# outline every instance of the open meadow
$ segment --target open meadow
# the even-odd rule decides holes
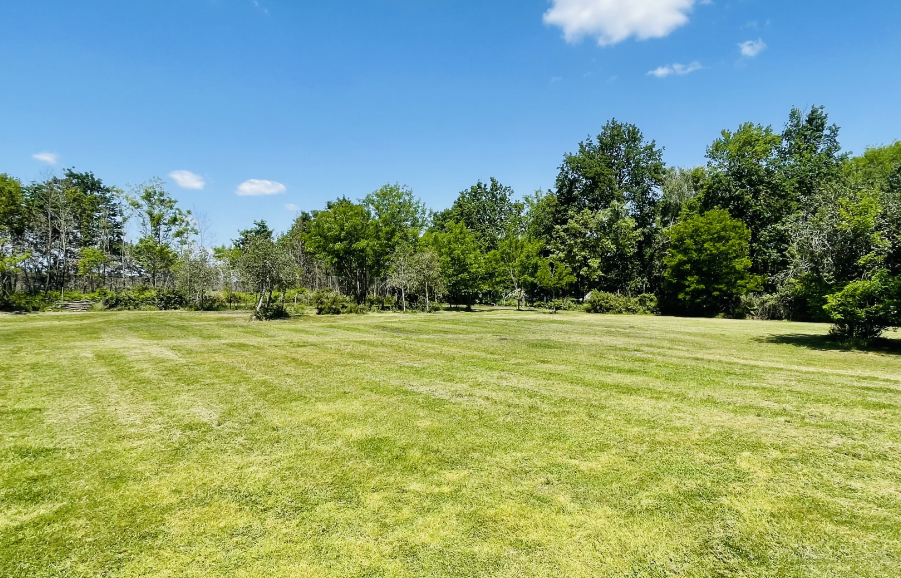
[[[268,577],[437,576],[573,577],[752,576],[899,576],[901,550],[901,347],[872,352],[844,351],[823,338],[829,326],[798,323],[497,311],[471,313],[307,317],[251,324],[244,313],[137,312],[0,316],[0,577],[264,576]]]

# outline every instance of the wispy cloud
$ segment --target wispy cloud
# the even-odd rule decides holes
[[[740,49],[742,56],[749,58],[755,57],[765,50],[768,47],[762,39],[755,40],[757,41],[752,40],[741,43],[738,45]]]
[[[569,42],[575,42],[585,37],[594,37],[601,46],[616,44],[634,36],[639,39],[660,38],[668,35],[679,27],[687,23],[696,0],[551,0],[552,6],[544,15],[544,22],[549,25],[558,26],[563,30],[565,39]]]
[[[291,203],[287,203],[289,204],[284,205],[284,207],[287,211],[294,212],[298,212],[301,210],[299,206],[295,204]]]
[[[237,188],[236,193],[239,196],[262,196],[278,194],[286,191],[286,187],[281,183],[274,181],[258,179],[251,179],[244,182]]]
[[[659,78],[664,78],[673,75],[686,75],[704,68],[697,60],[691,63],[686,65],[678,63],[660,67],[647,73],[647,75]]]
[[[169,173],[168,176],[174,180],[177,186],[184,189],[193,190],[200,190],[204,189],[206,183],[202,176],[186,170],[177,170]]]
[[[55,165],[59,159],[59,155],[56,153],[45,152],[41,152],[33,155],[32,154],[32,158],[48,165]]]

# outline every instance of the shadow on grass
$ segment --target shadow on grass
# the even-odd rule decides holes
[[[803,334],[779,334],[759,338],[755,341],[763,343],[784,344],[824,351],[858,351],[879,353],[891,355],[901,355],[901,339],[879,338],[866,345],[840,341],[829,335]]]

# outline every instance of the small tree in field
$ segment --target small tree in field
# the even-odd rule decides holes
[[[563,293],[576,282],[576,278],[572,273],[571,269],[565,264],[545,259],[541,259],[536,277],[537,284],[544,290],[550,293],[551,297],[551,307],[555,314],[560,304],[557,300],[557,293]]]
[[[706,315],[732,312],[742,295],[761,288],[761,280],[749,273],[752,264],[749,254],[750,231],[741,221],[731,218],[726,210],[711,210],[704,214],[695,216],[669,229],[670,247],[664,259],[665,270],[665,288],[672,307],[685,313]]]
[[[415,281],[414,255],[415,255],[413,248],[408,245],[402,245],[395,250],[389,263],[387,282],[388,286],[399,290],[401,294],[402,311],[406,312],[406,295],[411,289]]]
[[[207,292],[213,289],[219,279],[219,271],[212,252],[206,248],[194,245],[183,248],[174,269],[177,289],[184,293],[194,304],[198,308],[204,308]]]
[[[421,291],[425,299],[425,308],[426,312],[430,311],[430,297],[437,300],[444,294],[446,290],[440,267],[440,260],[437,252],[431,249],[425,249],[414,254],[412,258],[413,288],[417,293]]]
[[[832,334],[842,338],[867,342],[880,336],[888,328],[901,326],[901,277],[893,277],[884,269],[878,271],[872,278],[854,281],[850,283],[837,293],[827,296],[827,304],[823,307],[834,323]]]
[[[276,243],[269,237],[262,235],[251,237],[237,258],[237,268],[242,279],[258,296],[254,314],[255,319],[267,319],[273,317],[270,313],[270,304],[272,292],[277,289],[284,289],[295,280],[295,270],[294,263],[288,251],[283,246]]]

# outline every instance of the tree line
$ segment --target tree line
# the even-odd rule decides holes
[[[300,213],[290,229],[278,235],[261,220],[222,247],[207,247],[196,215],[181,209],[158,178],[127,191],[106,185],[93,174],[66,170],[61,176],[27,184],[0,174],[0,299],[8,306],[29,297],[45,299],[71,291],[116,291],[144,285],[159,292],[176,291],[188,305],[201,307],[216,295],[244,292],[254,294],[253,308],[260,313],[282,305],[289,291],[306,290],[350,307],[376,302],[400,309],[429,309],[442,302],[462,306],[503,301],[558,308],[586,302],[590,310],[637,309],[684,315],[722,315],[833,322],[844,336],[868,339],[901,322],[901,142],[869,149],[857,157],[841,150],[838,126],[830,124],[823,106],[791,111],[782,130],[749,122],[725,131],[706,150],[706,165],[693,168],[666,167],[662,149],[634,125],[613,120],[562,158],[554,188],[517,198],[513,190],[492,178],[461,191],[451,207],[434,213],[407,187],[389,184],[357,200],[338,198],[319,210]]]

